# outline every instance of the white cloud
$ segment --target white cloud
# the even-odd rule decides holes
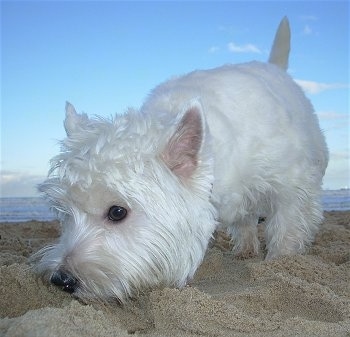
[[[326,172],[324,179],[324,183],[323,185],[326,189],[328,188],[332,189],[349,188],[350,174],[350,170],[349,153],[341,151],[330,151],[330,160]]]
[[[337,161],[342,160],[347,160],[347,162],[350,158],[349,157],[349,153],[344,151],[334,151],[330,153],[330,158],[333,160]]]
[[[349,117],[349,115],[344,113],[340,113],[332,111],[318,111],[317,114],[320,119],[325,120],[337,120],[348,119]]]
[[[217,46],[213,46],[209,48],[209,53],[215,53],[219,51],[220,49],[221,48]]]
[[[250,44],[238,45],[233,42],[229,42],[227,46],[229,51],[235,53],[257,53],[261,54],[262,53],[260,49],[254,45],[249,43]]]
[[[302,88],[306,93],[313,94],[317,94],[324,91],[329,90],[340,89],[347,88],[350,86],[346,84],[336,83],[324,83],[311,81],[301,80],[295,79],[295,82],[302,87]]]
[[[38,195],[37,185],[45,180],[46,176],[32,174],[24,172],[6,171],[0,171],[0,197],[25,197],[34,196]]]
[[[303,31],[303,35],[310,35],[314,32],[313,31],[309,25],[305,25]]]
[[[313,15],[301,15],[300,18],[301,20],[308,21],[317,21],[318,19],[319,18]]]

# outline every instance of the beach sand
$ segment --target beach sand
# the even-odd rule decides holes
[[[222,233],[218,233],[192,283],[183,289],[156,289],[144,294],[122,306],[116,302],[109,305],[99,303],[85,304],[76,300],[70,295],[42,282],[33,275],[26,259],[38,249],[58,236],[58,223],[52,222],[0,223],[0,336],[68,336],[126,336],[130,335],[155,336],[306,336],[350,336],[350,212],[325,212],[325,221],[308,254],[282,258],[267,262],[263,261],[263,252],[256,258],[241,260],[235,259],[230,251],[229,239]]]

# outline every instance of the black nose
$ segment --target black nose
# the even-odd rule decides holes
[[[65,291],[71,293],[73,293],[76,289],[78,285],[78,282],[76,278],[69,273],[65,271],[58,269],[60,270],[55,271],[51,277],[50,281],[55,285],[60,287]]]

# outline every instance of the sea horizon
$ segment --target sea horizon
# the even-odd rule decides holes
[[[57,219],[56,213],[50,209],[49,203],[42,196],[35,196],[33,197],[27,196],[25,197],[0,197],[0,222],[14,222],[37,221],[52,221]],[[338,190],[334,190],[326,189],[322,191],[322,203],[325,211],[346,211],[350,210],[350,188],[343,188]]]

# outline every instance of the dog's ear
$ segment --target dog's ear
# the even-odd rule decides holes
[[[85,113],[81,114],[78,114],[75,109],[73,105],[68,102],[66,102],[66,108],[65,106],[66,113],[66,117],[64,122],[64,126],[68,137],[70,136],[77,131],[78,127],[80,129],[85,125],[86,125],[89,120],[86,114]]]
[[[175,131],[170,138],[162,154],[163,159],[166,164],[174,174],[181,178],[190,178],[198,165],[199,156],[203,141],[204,135],[204,118],[201,104],[196,100],[194,100],[185,108],[183,113],[179,117]]]

